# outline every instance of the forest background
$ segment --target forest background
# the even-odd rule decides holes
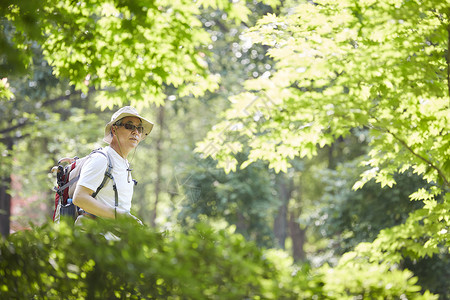
[[[3,236],[28,228],[49,223],[54,203],[52,188],[56,182],[49,171],[62,156],[83,156],[100,146],[104,126],[118,106],[133,105],[155,123],[154,130],[131,157],[134,177],[138,180],[133,201],[133,212],[155,231],[188,232],[203,223],[217,231],[228,230],[263,249],[282,249],[293,259],[289,267],[300,267],[322,279],[304,278],[302,282],[321,282],[316,285],[301,287],[311,294],[325,293],[328,297],[408,294],[433,298],[429,291],[441,299],[450,298],[449,212],[450,142],[449,132],[450,84],[450,4],[445,1],[248,1],[61,1],[55,2],[42,0],[24,4],[16,0],[1,3],[0,134],[0,228]]]

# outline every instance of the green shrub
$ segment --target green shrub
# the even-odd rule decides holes
[[[178,232],[159,233],[149,228],[123,223],[113,223],[99,220],[94,222],[87,222],[84,229],[74,228],[64,223],[59,225],[49,224],[14,234],[0,242],[0,294],[2,299],[122,299],[328,299],[336,299],[345,292],[348,297],[362,295],[368,288],[361,288],[361,283],[351,283],[357,287],[345,288],[350,282],[344,282],[337,289],[329,277],[330,271],[325,269],[312,270],[306,265],[294,266],[292,258],[282,251],[260,249],[253,243],[246,241],[242,235],[234,234],[226,230],[216,231],[204,224],[198,224],[196,228],[186,233]],[[389,292],[382,286],[371,293],[381,299],[385,295],[399,298],[403,294],[410,299],[421,296],[419,287],[408,281],[401,287]],[[109,240],[104,237],[107,232],[113,233],[121,239]],[[351,274],[352,270],[339,268],[339,276]],[[380,272],[376,276],[385,276]]]
[[[63,223],[59,226],[51,224],[13,235],[1,243],[0,274],[0,288],[2,297],[10,299],[15,298],[24,299],[36,297],[40,299],[55,298],[73,299],[86,298],[96,298],[109,299],[114,298],[207,299],[259,299],[300,298],[299,294],[294,293],[290,284],[294,276],[284,267],[279,269],[272,259],[268,259],[256,245],[245,241],[241,235],[231,234],[225,231],[215,232],[205,225],[200,225],[188,233],[157,233],[148,228],[122,224],[112,226],[110,222],[97,222],[92,224],[88,223],[84,230],[73,228]],[[119,236],[121,240],[111,241],[104,237],[104,232],[111,232]]]
[[[418,278],[413,276],[412,271],[399,269],[394,265],[390,265],[386,263],[371,262],[365,257],[360,256],[357,252],[348,252],[341,258],[339,263],[336,267],[331,269],[327,266],[322,267],[322,271],[324,275],[324,283],[323,292],[328,297],[334,299],[350,300],[353,299],[378,299],[382,300],[395,299],[439,299],[428,291],[421,294],[421,287],[416,285]]]

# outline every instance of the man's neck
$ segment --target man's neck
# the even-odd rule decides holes
[[[121,148],[117,142],[113,141],[112,141],[110,145],[110,147],[118,153],[122,158],[127,159],[127,157],[129,153],[129,151],[124,150],[126,149],[121,149]]]

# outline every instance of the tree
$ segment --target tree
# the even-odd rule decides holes
[[[130,1],[124,2],[120,0],[108,1],[97,0],[78,2],[64,0],[58,1],[38,0],[30,4],[15,0],[9,0],[0,4],[2,34],[0,40],[2,46],[0,76],[7,76],[13,72],[25,73],[33,57],[31,46],[34,42],[41,46],[46,59],[54,69],[54,73],[57,77],[68,78],[78,91],[88,92],[88,86],[102,92],[98,95],[102,107],[110,107],[130,101],[132,105],[150,103],[163,104],[165,97],[164,90],[167,85],[177,88],[181,96],[192,94],[197,97],[206,91],[217,89],[218,78],[209,72],[205,60],[208,51],[205,46],[210,42],[210,37],[198,17],[203,9],[221,9],[225,18],[238,23],[246,21],[251,13],[244,2],[231,2],[227,0],[190,2],[191,1]],[[14,31],[12,37],[4,33],[8,30]],[[269,0],[268,3],[275,7],[277,1]],[[8,89],[2,83],[2,93]]]
[[[346,252],[352,251],[360,242],[371,242],[375,240],[380,230],[404,223],[410,213],[422,208],[424,204],[420,201],[410,201],[409,195],[419,188],[428,188],[429,184],[410,170],[402,174],[395,174],[396,185],[391,188],[387,187],[382,188],[373,180],[369,181],[360,189],[353,191],[351,187],[363,169],[359,164],[362,158],[357,158],[356,160],[340,163],[335,170],[326,169],[317,171],[315,175],[319,185],[324,187],[323,190],[315,189],[315,193],[319,196],[315,204],[313,213],[309,215],[308,224],[312,230],[317,240],[321,240],[324,247],[315,253],[309,254],[319,261],[333,263]],[[448,298],[450,292],[447,281],[449,265],[449,255],[444,247],[440,247],[439,252],[432,258],[412,258],[405,257],[401,266],[411,270],[418,278],[420,285],[439,295],[444,299]]]
[[[373,179],[356,191],[352,190],[352,186],[363,169],[359,164],[362,158],[340,164],[336,170],[323,170],[315,174],[320,184],[325,187],[320,196],[320,206],[316,206],[316,212],[309,222],[319,224],[317,230],[324,237],[330,239],[335,247],[330,247],[335,256],[340,256],[346,252],[350,251],[361,242],[370,242],[375,239],[380,230],[404,223],[410,213],[423,207],[423,203],[415,201],[411,202],[408,196],[419,188],[426,188],[427,184],[422,178],[411,171],[395,175],[396,185],[391,188],[387,187],[381,188]]]
[[[450,242],[447,232],[450,224],[446,213],[450,207],[449,178],[450,169],[449,94],[450,89],[449,52],[449,6],[441,1],[364,1],[343,1],[304,1],[291,9],[291,14],[282,16],[268,15],[247,32],[253,42],[272,46],[268,53],[276,62],[276,71],[268,78],[259,78],[245,82],[248,92],[234,96],[235,104],[226,112],[226,120],[209,133],[205,141],[221,146],[217,155],[233,170],[237,163],[228,144],[239,150],[242,142],[234,137],[238,134],[247,138],[250,149],[249,159],[240,168],[260,159],[267,160],[276,171],[286,171],[293,157],[311,157],[317,154],[317,146],[323,147],[348,134],[352,128],[370,129],[370,152],[366,170],[354,188],[359,188],[372,177],[383,186],[395,185],[394,174],[411,170],[432,184],[428,190],[420,189],[411,195],[411,199],[424,201],[424,208],[411,214],[404,224],[382,231],[370,248],[366,243],[361,249],[372,249],[373,257],[397,262],[401,257],[400,252],[420,256],[437,254],[440,245],[448,246]],[[226,126],[238,122],[246,124],[242,130],[235,130],[225,142],[214,137]],[[204,152],[205,142],[198,143],[198,150]],[[435,196],[445,194],[441,202]],[[261,116],[256,123],[253,119],[255,115]]]
[[[24,174],[30,179],[26,185],[36,187],[37,183],[47,179],[47,175],[42,176],[41,172],[51,154],[43,150],[48,144],[52,145],[52,140],[62,127],[60,121],[66,118],[68,109],[67,102],[76,98],[80,99],[80,93],[75,92],[63,82],[59,81],[51,75],[51,69],[39,54],[39,50],[34,47],[35,55],[33,65],[29,67],[34,70],[33,75],[29,77],[25,77],[18,74],[13,74],[8,77],[8,84],[15,96],[8,100],[1,101],[0,112],[0,147],[2,151],[0,173],[1,182],[0,205],[2,209],[0,216],[0,228],[3,236],[9,234],[10,201],[11,197],[11,174],[15,171],[16,176]],[[72,109],[83,105],[83,101],[73,101]],[[37,157],[36,153],[46,153]],[[62,90],[64,94],[60,95]]]
[[[125,98],[133,104],[140,102],[163,104],[164,97],[164,84],[177,86],[185,94],[201,95],[204,90],[216,88],[216,77],[208,75],[204,65],[203,52],[198,48],[209,39],[196,16],[201,6],[179,1],[163,1],[159,3],[152,1],[87,1],[83,2],[36,0],[32,5],[16,1],[3,2],[0,8],[3,16],[14,26],[15,30],[12,40],[3,35],[2,43],[8,46],[3,53],[3,68],[2,77],[9,74],[13,67],[25,70],[30,63],[32,55],[30,45],[35,41],[41,46],[45,57],[53,68],[54,73],[57,77],[68,78],[77,89],[87,93],[89,86],[101,91],[102,107],[111,107],[116,104],[122,104]],[[248,13],[241,4],[229,5],[226,0],[211,5],[222,4],[235,19]],[[14,57],[21,57],[18,62]],[[207,1],[202,5],[209,6]]]
[[[99,0],[76,2],[63,0],[59,1],[38,0],[31,3],[11,0],[0,3],[0,102],[15,101],[15,96],[8,82],[15,76],[33,76],[33,59],[43,53],[43,63],[51,66],[53,75],[60,80],[67,79],[71,89],[85,97],[94,95],[97,103],[102,109],[111,108],[115,105],[130,104],[142,107],[154,103],[162,106],[166,98],[164,90],[168,87],[177,88],[180,95],[201,96],[206,90],[216,90],[219,78],[208,71],[205,58],[208,53],[205,45],[211,39],[197,17],[204,8],[222,9],[229,19],[239,22],[246,19],[250,12],[243,3],[234,3],[227,1],[204,1],[193,3],[182,1],[103,1]],[[30,118],[20,118],[16,116],[18,124],[1,128],[2,140],[0,147],[3,153],[2,161],[12,160],[11,154],[15,141],[5,140],[4,135],[18,132],[16,126],[23,127]],[[0,191],[2,198],[0,209],[6,213],[1,215],[2,224],[8,223],[9,200],[9,176],[6,175]],[[67,95],[56,95],[54,101],[70,98]],[[30,96],[30,103],[38,102],[37,98]],[[10,172],[10,165],[1,163]],[[9,231],[4,225],[4,235]],[[12,115],[5,111],[1,111],[7,115]]]
[[[228,96],[234,92],[240,92],[243,88],[241,84],[244,80],[263,73],[271,68],[271,59],[264,56],[265,48],[259,45],[250,46],[246,41],[241,39],[240,32],[250,24],[254,24],[259,17],[272,9],[261,3],[253,3],[248,6],[254,12],[245,24],[237,24],[227,16],[226,11],[218,9],[204,9],[199,17],[205,29],[212,36],[208,47],[210,55],[205,57],[211,73],[220,75],[221,80],[220,89],[213,93],[209,92],[195,100],[192,96],[180,96],[177,90],[168,86],[165,91],[168,96],[168,100],[164,106],[164,124],[156,121],[157,126],[152,134],[154,138],[152,143],[145,143],[142,147],[150,146],[144,151],[149,154],[142,156],[137,152],[138,160],[148,165],[144,173],[139,174],[141,178],[150,177],[148,181],[155,185],[155,190],[150,186],[145,189],[145,193],[140,193],[141,180],[135,191],[139,212],[145,220],[147,214],[154,214],[158,211],[158,225],[165,226],[180,221],[166,215],[176,216],[181,209],[192,197],[193,189],[204,189],[203,185],[192,187],[191,175],[197,171],[199,165],[208,165],[210,161],[204,161],[192,152],[196,142],[201,139],[210,127],[214,125],[216,116],[229,106]],[[227,199],[226,204],[233,207],[241,199]],[[261,225],[261,232],[268,229],[263,222],[253,222]],[[162,161],[162,166],[151,164],[153,160]],[[214,181],[213,172],[206,168],[211,176],[210,180]],[[155,151],[160,153],[159,158],[152,156]],[[250,223],[248,218],[240,218],[245,221],[240,223]],[[155,143],[160,144],[155,148],[150,145]],[[163,133],[163,140],[159,135],[161,129]],[[263,168],[259,168],[259,172],[267,172]],[[257,228],[252,228],[251,232],[258,232]],[[139,171],[140,166],[135,166],[134,170]],[[158,199],[158,206],[152,203]],[[244,184],[235,187],[245,188]],[[150,193],[156,196],[149,199]],[[154,120],[158,120],[159,116],[155,115]]]
[[[191,227],[201,220],[206,218],[211,221],[224,220],[229,224],[236,226],[236,232],[241,234],[249,240],[255,241],[258,245],[268,247],[273,246],[273,231],[271,227],[274,212],[278,207],[278,202],[274,194],[273,176],[267,172],[265,164],[257,164],[246,169],[227,174],[220,169],[216,169],[216,162],[210,159],[201,161],[196,168],[192,168],[185,179],[189,184],[184,187],[188,196],[187,201],[183,201],[183,209],[180,213],[179,217],[182,223]]]

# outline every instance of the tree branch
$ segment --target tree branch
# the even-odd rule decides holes
[[[17,141],[30,136],[30,135],[28,132],[27,134],[16,137],[4,137],[0,138],[0,143],[5,144],[9,142],[10,140]]]
[[[395,134],[388,129],[383,127],[378,127],[371,125],[370,128],[386,133],[390,134],[392,136],[398,141],[412,154],[416,157],[425,162],[435,170],[437,171],[437,172],[444,182],[446,186],[450,187],[450,185],[449,181],[442,170],[440,169],[428,159],[417,153],[403,140]],[[372,115],[370,116],[376,120],[376,121],[380,123],[377,117]]]
[[[393,133],[388,129],[384,129],[385,132],[390,134],[391,135],[398,141],[412,154],[416,157],[425,162],[431,167],[436,170],[447,186],[450,186],[449,181],[446,177],[442,170],[440,169],[429,160],[421,155],[415,152],[414,151],[410,146],[408,146],[406,142]]]
[[[52,105],[55,103],[66,100],[69,100],[71,96],[77,95],[81,95],[81,91],[76,91],[76,92],[66,95],[59,96],[55,98],[47,100],[42,103],[42,107],[47,107]],[[27,125],[32,124],[29,119],[25,119],[24,121],[20,122],[16,125],[0,130],[0,135],[6,134]],[[90,86],[88,93],[90,93],[96,90],[95,87]],[[21,138],[23,137],[18,137]]]
[[[16,125],[2,130],[0,130],[0,134],[3,134],[13,131],[26,125],[29,123],[29,119],[26,119],[22,122],[18,122],[20,123]]]
[[[48,106],[60,101],[67,100],[71,97],[75,95],[81,95],[82,92],[81,91],[77,91],[68,95],[63,95],[43,102],[42,105],[43,106]],[[90,93],[96,90],[95,87],[91,86],[92,87],[89,87],[88,93]]]

